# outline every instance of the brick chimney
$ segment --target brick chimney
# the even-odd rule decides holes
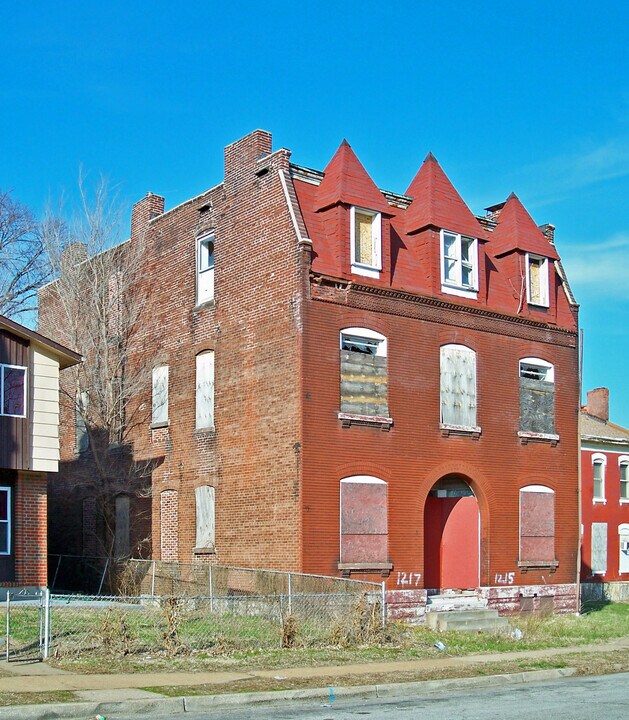
[[[88,253],[87,244],[82,242],[72,242],[63,248],[60,261],[60,268],[62,276],[66,274],[69,270],[84,261],[88,259]]]
[[[555,226],[551,224],[548,223],[541,225],[540,224],[539,228],[546,238],[552,245],[554,242]]]
[[[158,195],[148,192],[146,196],[134,204],[132,209],[131,226],[131,240],[142,238],[147,228],[149,220],[164,213],[164,198]]]
[[[587,392],[587,402],[585,407],[585,411],[592,416],[607,422],[609,419],[609,392],[608,388],[600,387]]]

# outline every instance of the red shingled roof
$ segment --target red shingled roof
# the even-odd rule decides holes
[[[560,259],[555,248],[544,235],[516,195],[511,193],[500,213],[497,220],[497,225],[491,236],[491,253],[496,257],[506,254],[517,249],[553,259]]]
[[[483,239],[487,239],[485,231],[456,190],[433,155],[429,153],[406,192],[413,200],[405,213],[406,232],[410,234],[431,225],[442,229],[446,229]]]
[[[323,179],[319,187],[317,197],[317,210],[321,210],[340,202],[390,214],[391,210],[386,200],[354,153],[347,141],[343,141],[325,169]]]

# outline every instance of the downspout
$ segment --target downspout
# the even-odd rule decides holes
[[[576,560],[576,594],[577,614],[579,614],[581,609],[581,565],[582,543],[582,480],[581,435],[582,414],[581,409],[583,366],[583,350],[584,336],[583,329],[580,329],[579,338],[579,358],[578,381],[579,396],[578,411],[578,441],[577,445],[578,451],[577,482],[578,514],[578,540]]]

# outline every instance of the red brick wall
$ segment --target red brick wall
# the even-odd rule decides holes
[[[16,586],[47,586],[47,479],[45,473],[34,473],[18,472],[17,482],[15,486],[15,524],[13,529],[15,548],[15,582],[10,584]]]
[[[388,483],[389,513],[389,555],[395,566],[387,585],[395,589],[399,571],[424,574],[424,503],[433,484],[447,473],[458,473],[467,479],[479,501],[481,516],[481,585],[496,585],[496,576],[512,572],[514,584],[575,582],[578,523],[576,483],[577,453],[578,362],[575,334],[446,309],[354,292],[315,289],[306,314],[304,372],[304,477],[303,504],[304,543],[303,566],[306,571],[335,575],[339,555],[339,479],[353,474],[375,475]],[[394,424],[388,433],[374,427],[354,426],[343,428],[337,417],[339,406],[339,331],[346,327],[368,327],[388,338],[388,400]],[[440,435],[439,348],[444,343],[461,343],[477,351],[477,422],[482,428],[480,439]],[[552,576],[546,571],[518,572],[519,487],[540,483],[555,490],[556,551],[559,567]],[[538,443],[520,444],[518,360],[527,356],[540,356],[555,364],[555,415],[559,444]]]

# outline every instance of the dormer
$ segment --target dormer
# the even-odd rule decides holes
[[[429,153],[406,192],[413,199],[405,213],[405,230],[410,237],[431,229],[435,233],[433,244],[438,243],[438,251],[435,247],[432,257],[435,262],[438,253],[439,263],[438,286],[442,293],[477,300],[481,273],[479,244],[488,240],[485,231],[452,184],[433,155]]]
[[[351,274],[377,279],[381,278],[383,270],[383,243],[384,229],[392,212],[386,200],[354,153],[348,142],[344,139],[340,146],[324,171],[324,177],[317,191],[316,210],[325,222],[330,211],[334,208],[341,208],[338,226],[344,245],[339,254],[342,258],[346,257],[349,261],[349,270]]]
[[[520,312],[524,304],[532,310],[543,310],[551,307],[552,286],[551,279],[555,277],[551,269],[554,261],[559,259],[556,249],[547,236],[535,223],[516,195],[512,193],[504,204],[496,205],[487,209],[497,224],[491,238],[491,255],[498,260],[512,255],[517,258],[517,265],[511,272],[519,274],[520,295],[518,299]]]

